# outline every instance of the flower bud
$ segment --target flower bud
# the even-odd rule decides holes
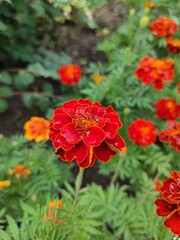
[[[147,16],[143,16],[140,20],[140,27],[142,28],[146,28],[148,26],[149,22],[149,17]]]
[[[131,8],[129,12],[129,14],[132,18],[135,14],[135,9],[133,8]]]
[[[126,106],[123,110],[124,115],[128,115],[131,111],[131,109],[127,107]]]

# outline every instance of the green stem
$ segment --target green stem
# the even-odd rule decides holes
[[[73,203],[73,207],[74,207],[78,199],[79,193],[82,183],[84,171],[84,168],[79,168],[79,172],[77,176],[76,183],[76,191]]]
[[[123,155],[122,157],[120,156],[118,164],[115,172],[111,180],[111,184],[114,184],[118,177],[120,170],[121,167],[124,159]]]

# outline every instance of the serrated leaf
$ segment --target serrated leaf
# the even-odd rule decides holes
[[[12,95],[12,91],[10,87],[5,86],[1,86],[3,87],[0,87],[0,97],[6,97],[10,95]]]
[[[10,236],[4,231],[0,229],[0,232],[1,240],[11,240]]]
[[[9,105],[7,101],[3,99],[0,99],[0,113],[4,113],[8,108]]]
[[[0,75],[0,81],[3,83],[7,84],[11,84],[12,83],[12,79],[10,74],[6,72],[2,72]]]
[[[15,240],[20,240],[19,234],[19,230],[15,220],[9,215],[6,216],[8,222],[9,228],[9,232],[10,230],[11,234]]]
[[[14,79],[14,83],[17,89],[22,90],[26,90],[28,86],[34,82],[34,80],[35,80],[33,75],[25,71],[20,71]]]
[[[31,215],[36,215],[37,213],[32,207],[23,202],[20,202],[20,205],[23,210],[27,213]]]

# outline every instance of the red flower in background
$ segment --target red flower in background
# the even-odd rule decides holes
[[[150,32],[155,34],[159,37],[165,37],[167,38],[174,34],[178,31],[178,27],[177,25],[172,19],[164,17],[160,17],[156,19],[155,20],[150,22],[150,25],[149,23],[151,30],[150,28]]]
[[[179,95],[180,93],[180,81],[178,81],[176,85],[177,87],[177,91]]]
[[[78,83],[79,82],[82,75],[82,74],[81,70],[79,66],[74,64],[70,64],[63,66],[59,69],[58,74],[59,72],[60,82],[68,86],[71,86]]]
[[[129,138],[133,141],[138,145],[143,146],[148,146],[152,144],[156,141],[156,131],[155,127],[152,122],[149,121],[144,119],[145,118],[138,118],[133,123],[132,122],[128,128],[128,132]]]
[[[176,54],[180,53],[180,39],[171,38],[167,40],[167,48],[170,53],[178,53]]]
[[[167,121],[167,124],[169,128],[170,129],[166,129],[159,132],[158,137],[159,135],[159,140],[162,142],[169,142],[169,143],[172,148],[175,148],[176,151],[180,152],[180,124],[179,122],[171,121]]]
[[[158,216],[161,216],[166,218],[164,222],[164,225],[168,228],[170,228],[173,233],[179,235],[180,235],[180,172],[173,171],[173,172],[169,173],[171,174],[171,178],[169,178],[164,181],[160,190],[162,197],[163,198],[158,198],[154,201],[157,207],[156,212]]]
[[[49,136],[52,141],[53,145],[56,149],[55,154],[60,156],[62,160],[69,162],[75,160],[78,165],[82,168],[86,168],[92,166],[96,159],[104,162],[108,162],[111,156],[115,155],[117,153],[111,148],[114,148],[121,151],[125,146],[125,143],[121,136],[118,134],[118,130],[122,125],[119,115],[115,112],[112,106],[104,107],[98,102],[93,103],[89,100],[81,99],[76,100],[71,100],[63,104],[61,108],[57,108],[54,112],[53,117],[50,122],[50,132]]]
[[[165,59],[161,60],[155,58],[151,58],[145,57],[140,61],[139,66],[135,72],[137,78],[143,82],[144,84],[149,85],[152,83],[154,84],[154,88],[158,90],[160,90],[162,89],[164,84],[170,82],[174,77],[174,63],[173,61],[169,59]]]
[[[176,100],[169,98],[162,98],[162,99],[156,102],[154,106],[155,106],[156,110],[156,114],[159,119],[175,120],[176,118],[180,116],[180,104],[177,103]]]

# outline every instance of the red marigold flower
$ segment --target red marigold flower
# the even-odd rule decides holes
[[[177,91],[179,95],[180,93],[180,81],[178,81],[176,85],[177,87]]]
[[[144,84],[149,85],[152,83],[154,84],[154,88],[157,90],[161,90],[163,88],[164,84],[169,82],[170,81],[174,78],[174,63],[172,60],[168,59],[163,59],[161,60],[154,58],[145,57],[140,61],[139,66],[136,70],[135,73],[137,78],[143,82]]]
[[[180,53],[180,39],[170,38],[168,39],[167,40],[167,48],[170,53],[178,53],[176,54]]]
[[[49,121],[43,118],[39,117],[31,117],[31,119],[24,124],[24,128],[25,132],[24,136],[30,141],[35,140],[37,142],[39,142],[43,140],[47,140],[49,137]]]
[[[104,162],[108,162],[111,156],[115,155],[117,153],[112,148],[117,149],[121,151],[125,146],[125,143],[122,137],[118,134],[118,130],[122,125],[119,115],[115,112],[112,106],[104,107],[98,102],[93,103],[89,100],[81,99],[76,100],[71,100],[63,104],[61,108],[57,108],[54,112],[53,117],[50,122],[50,132],[49,136],[52,141],[53,145],[56,149],[55,154],[60,156],[62,160],[69,162],[75,160],[78,165],[82,168],[87,168],[93,165],[96,159]]]
[[[159,140],[162,142],[169,142],[169,143],[172,148],[175,148],[176,151],[180,152],[180,124],[179,122],[171,121],[167,121],[167,124],[169,128],[170,129],[166,129],[159,132],[158,137],[159,135]]]
[[[58,74],[59,72],[60,82],[68,86],[71,86],[78,83],[79,82],[82,75],[82,74],[81,70],[79,66],[74,64],[70,64],[63,66],[59,69]]]
[[[17,178],[24,178],[31,174],[31,170],[26,168],[21,164],[18,164],[17,166],[9,171],[9,175],[11,175],[15,174]]]
[[[154,201],[157,207],[156,212],[158,216],[161,216],[166,218],[164,222],[164,225],[168,228],[170,228],[173,233],[179,235],[180,235],[180,172],[173,171],[173,172],[169,173],[171,174],[171,178],[169,178],[164,181],[160,190],[162,197],[163,198],[158,198]]]
[[[150,22],[150,24],[149,24],[151,29],[150,32],[155,34],[159,37],[169,37],[173,34],[174,34],[178,31],[178,27],[177,25],[172,19],[164,17],[160,17],[156,19],[155,20]]]
[[[128,128],[128,132],[129,138],[133,141],[138,145],[143,146],[148,146],[152,144],[156,141],[156,130],[154,124],[150,121],[146,120],[143,118],[137,118],[133,123],[132,122]]]
[[[175,99],[169,98],[162,98],[162,99],[156,102],[154,106],[155,106],[156,110],[156,114],[159,119],[175,120],[176,118],[180,116],[180,104],[177,103]]]

